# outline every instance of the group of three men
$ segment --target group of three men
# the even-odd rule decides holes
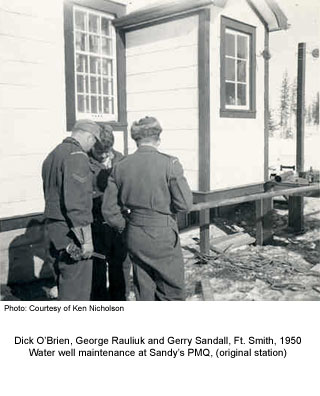
[[[111,126],[102,127],[90,120],[80,120],[75,123],[71,136],[67,138],[50,153],[43,163],[42,173],[45,201],[45,213],[51,253],[55,260],[55,269],[58,285],[58,299],[75,301],[98,300],[124,300],[128,298],[129,289],[130,267],[132,262],[134,291],[137,300],[184,300],[184,266],[175,214],[182,211],[190,211],[192,204],[192,193],[184,176],[182,167],[178,159],[167,155],[158,151],[162,129],[158,121],[153,117],[146,117],[132,124],[131,135],[137,145],[137,151],[126,157],[112,150],[114,140]],[[100,258],[92,258],[96,252],[104,254],[109,265],[109,295],[106,294],[106,262]],[[74,259],[67,253],[70,245],[79,247],[80,257]]]

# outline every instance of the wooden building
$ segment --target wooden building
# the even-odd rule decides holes
[[[148,115],[156,116],[163,127],[161,150],[180,158],[197,203],[221,196],[229,197],[262,191],[267,177],[268,147],[267,121],[268,113],[268,93],[269,33],[287,28],[287,19],[274,0],[186,0],[151,6],[126,14],[125,1],[93,0],[58,0],[54,1],[30,0],[0,0],[0,54],[1,200],[0,205],[1,283],[8,282],[8,274],[13,267],[11,282],[37,278],[43,269],[44,252],[35,254],[34,269],[24,274],[22,256],[33,246],[42,244],[39,232],[31,232],[37,221],[42,219],[43,203],[41,175],[41,164],[47,153],[67,135],[76,119],[91,118],[99,123],[112,122],[116,136],[116,148],[127,154],[135,149],[128,132],[133,121]],[[207,218],[209,212],[204,210],[200,217]]]

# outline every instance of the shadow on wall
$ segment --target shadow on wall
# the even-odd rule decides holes
[[[9,250],[9,256],[8,281],[6,286],[2,285],[1,292],[3,300],[22,300],[26,301],[37,300],[46,300],[50,299],[50,289],[55,285],[55,281],[53,267],[53,260],[49,253],[47,236],[44,221],[35,220],[31,220],[27,226],[24,234],[17,237],[10,243]]]

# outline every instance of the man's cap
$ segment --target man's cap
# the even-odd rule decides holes
[[[72,129],[72,133],[73,132],[79,131],[88,132],[95,136],[97,140],[101,141],[101,139],[100,135],[101,129],[99,125],[93,121],[88,119],[83,119],[76,121]]]
[[[162,129],[159,122],[158,121],[155,117],[150,117],[146,116],[138,121],[133,122],[132,126],[131,127],[131,135],[132,139],[137,140],[153,136],[157,136],[158,137],[162,131]]]
[[[107,124],[104,124],[101,130],[100,137],[101,138],[100,141],[104,148],[104,149],[108,149],[112,147],[114,143],[114,138],[113,129],[111,125]]]

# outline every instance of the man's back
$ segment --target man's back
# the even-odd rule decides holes
[[[145,209],[164,214],[170,214],[177,211],[190,209],[192,202],[192,197],[186,181],[183,175],[182,167],[176,158],[163,154],[153,147],[145,145],[139,147],[137,151],[123,160],[115,167],[114,178],[119,190],[119,197],[122,205],[132,210],[139,209]],[[172,183],[179,183],[179,192],[172,190]],[[172,205],[175,200],[179,201],[179,205]]]

